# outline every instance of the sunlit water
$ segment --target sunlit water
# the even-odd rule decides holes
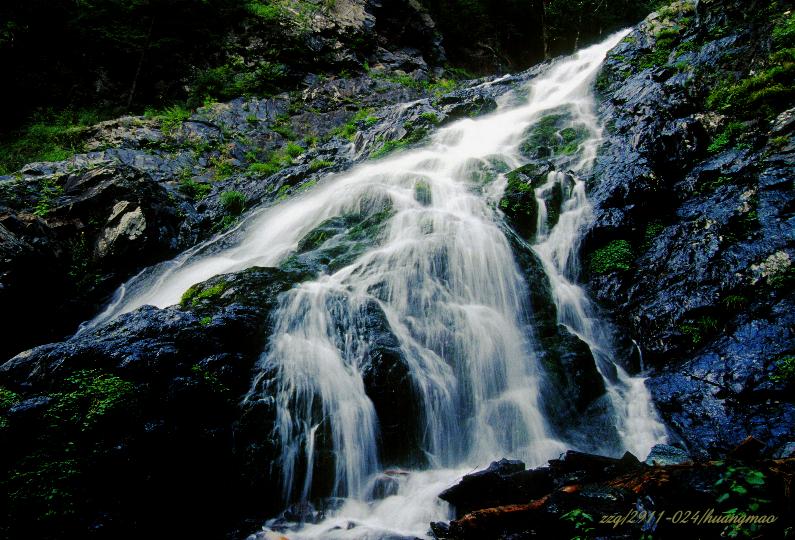
[[[189,286],[218,274],[259,266],[276,266],[296,249],[301,238],[331,217],[366,211],[377,202],[388,201],[392,211],[378,243],[341,270],[298,285],[281,297],[272,337],[260,360],[260,372],[246,400],[260,399],[264,387],[276,402],[277,420],[274,433],[281,446],[282,489],[286,502],[312,499],[320,431],[334,458],[332,495],[344,498],[340,508],[320,523],[298,527],[288,533],[291,538],[380,538],[388,533],[425,537],[430,521],[448,518],[449,508],[436,496],[463,474],[504,456],[521,459],[535,467],[572,445],[555,437],[541,412],[539,387],[544,383],[528,328],[527,289],[499,223],[497,204],[504,178],[485,186],[471,179],[474,166],[498,159],[512,168],[522,163],[518,148],[526,129],[551,110],[565,109],[588,136],[569,165],[575,179],[557,226],[547,231],[542,192],[566,178],[556,172],[537,190],[541,209],[536,250],[550,281],[561,322],[590,346],[607,386],[614,420],[625,447],[640,457],[665,437],[641,378],[631,378],[615,363],[606,330],[594,316],[584,291],[570,278],[577,274],[577,242],[591,215],[584,184],[576,175],[592,166],[601,133],[593,112],[592,82],[605,54],[623,35],[614,35],[604,42],[557,62],[529,83],[528,97],[518,104],[508,95],[495,113],[476,119],[464,119],[439,130],[427,146],[331,176],[304,194],[252,214],[235,230],[138,275],[118,290],[113,302],[87,328],[146,304],[164,307],[176,303]],[[379,472],[378,419],[361,377],[362,361],[369,347],[360,325],[364,306],[375,301],[382,309],[407,363],[421,414],[420,452],[428,463],[426,469],[399,475],[398,493],[373,502],[370,496],[373,479]]]

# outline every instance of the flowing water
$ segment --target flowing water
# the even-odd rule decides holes
[[[589,345],[606,384],[615,423],[624,447],[641,457],[665,436],[641,379],[631,377],[615,363],[607,330],[594,314],[586,295],[576,283],[578,238],[591,216],[584,183],[576,176],[592,166],[601,132],[593,112],[592,82],[605,55],[623,36],[619,34],[553,64],[524,88],[526,98],[507,94],[496,112],[478,119],[464,119],[439,130],[426,146],[334,175],[297,197],[251,214],[237,229],[186,252],[174,260],[144,271],[118,290],[113,302],[87,328],[145,304],[174,305],[189,286],[218,274],[259,266],[277,266],[296,250],[303,237],[334,216],[381,213],[383,220],[377,241],[343,267],[297,286],[281,297],[275,316],[275,329],[260,362],[261,371],[246,399],[258,399],[265,390],[274,397],[277,419],[274,433],[281,445],[280,468],[285,501],[311,500],[321,477],[330,475],[329,492],[342,500],[338,509],[319,524],[301,526],[289,534],[296,538],[379,538],[391,533],[425,537],[429,521],[447,518],[448,508],[436,495],[465,473],[501,457],[518,458],[535,467],[572,445],[556,436],[542,414],[540,391],[545,377],[537,362],[525,284],[503,231],[497,203],[506,180],[500,175],[486,180],[472,172],[498,162],[510,168],[523,164],[519,148],[526,130],[551,111],[564,110],[586,135],[567,165],[573,175],[551,172],[546,184],[537,188],[540,216],[535,249],[550,282],[560,322]],[[397,340],[418,404],[420,470],[393,475],[399,485],[396,494],[372,502],[373,483],[379,473],[379,422],[362,375],[370,346],[363,320],[374,302]],[[562,182],[570,182],[559,221],[551,230],[546,225],[545,191]]]

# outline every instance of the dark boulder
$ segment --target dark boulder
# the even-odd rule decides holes
[[[0,299],[6,312],[13,315],[6,318],[6,336],[0,349],[0,356],[5,358],[35,344],[63,337],[76,329],[78,323],[90,317],[119,283],[148,264],[161,260],[176,251],[179,222],[178,211],[166,191],[147,176],[123,165],[107,163],[101,166],[71,173],[44,174],[25,181],[12,181],[6,184],[7,205],[0,215],[1,258],[0,279]]]
[[[268,463],[276,457],[270,436],[274,414],[267,401],[243,402],[271,325],[269,316],[279,295],[302,277],[274,269],[254,268],[235,275],[220,276],[192,290],[202,301],[188,295],[183,305],[159,310],[148,305],[64,342],[29,350],[0,366],[0,382],[5,400],[0,406],[2,417],[2,481],[7,487],[1,528],[13,537],[29,533],[41,538],[63,538],[91,534],[97,537],[132,538],[142,535],[183,534],[221,536],[239,527],[250,530],[256,526],[246,520],[271,513],[281,504]],[[226,295],[207,293],[218,291],[222,283]],[[6,409],[5,401],[16,403]],[[212,514],[213,520],[199,519]]]

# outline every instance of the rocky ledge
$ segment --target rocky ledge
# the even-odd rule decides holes
[[[728,537],[783,538],[792,524],[790,483],[795,467],[795,457],[761,459],[760,451],[765,445],[750,437],[721,461],[696,461],[681,449],[664,445],[657,445],[643,463],[629,453],[618,459],[572,451],[567,452],[544,467],[528,470],[521,461],[499,460],[485,470],[469,475],[439,496],[456,507],[456,520],[433,523],[431,527],[436,540],[518,540],[534,538],[564,539],[575,538],[709,538]]]

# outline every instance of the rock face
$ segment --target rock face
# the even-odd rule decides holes
[[[720,454],[751,434],[769,443],[772,451],[792,440],[795,411],[792,400],[793,302],[793,203],[792,167],[794,163],[792,62],[784,59],[793,46],[792,36],[782,29],[792,24],[792,16],[769,2],[757,2],[753,11],[743,2],[705,1],[694,3],[678,2],[647,19],[611,51],[596,85],[601,93],[600,115],[608,130],[589,188],[596,218],[583,246],[584,275],[594,296],[612,310],[615,319],[639,345],[650,374],[647,384],[667,424],[695,453]]]
[[[27,179],[6,187],[6,194],[16,208],[6,208],[0,215],[0,281],[0,299],[7,314],[6,335],[0,348],[0,356],[6,357],[25,348],[73,332],[79,323],[92,315],[104,299],[120,282],[144,267],[171,255],[179,248],[178,233],[180,221],[177,208],[164,189],[145,175],[123,164],[106,162],[89,169],[60,173],[29,168]],[[41,190],[37,201],[28,194]]]

